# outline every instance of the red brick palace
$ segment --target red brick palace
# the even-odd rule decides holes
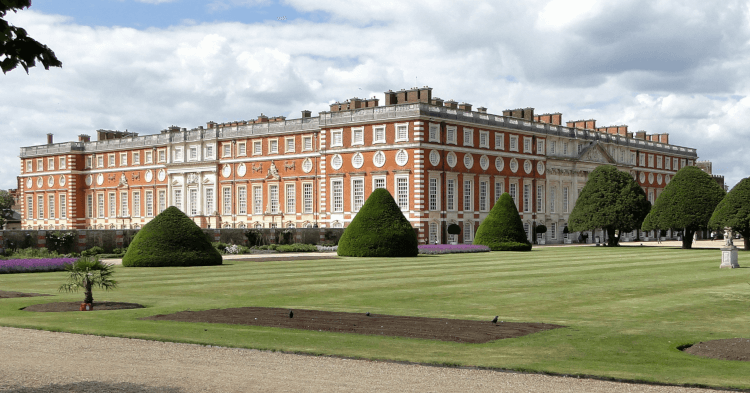
[[[106,229],[139,228],[168,206],[177,206],[203,228],[298,227],[346,227],[375,187],[387,188],[412,224],[419,229],[420,242],[469,241],[501,193],[509,192],[516,202],[527,230],[539,224],[547,225],[546,242],[562,242],[562,230],[589,173],[600,164],[611,164],[634,175],[652,202],[678,169],[696,162],[696,149],[670,145],[667,134],[647,135],[645,131],[629,132],[626,126],[596,127],[595,120],[570,121],[563,125],[561,113],[535,115],[532,108],[503,111],[502,115],[490,114],[487,109],[432,97],[431,87],[386,92],[384,106],[376,99],[350,99],[312,117],[310,111],[302,111],[302,118],[267,117],[221,124],[212,122],[192,130],[173,126],[153,135],[97,130],[97,142],[82,134],[76,142],[53,143],[51,133],[46,144],[21,148],[21,175],[17,178],[23,229]],[[458,223],[463,230],[459,238],[449,239],[444,230],[450,223]]]

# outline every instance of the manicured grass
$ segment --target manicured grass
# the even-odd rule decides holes
[[[697,358],[677,350],[680,345],[714,339],[750,336],[750,269],[719,269],[720,251],[629,247],[549,247],[522,253],[502,252],[421,256],[412,258],[343,258],[336,260],[273,262],[231,261],[228,265],[204,267],[138,268],[115,268],[119,287],[112,292],[94,291],[94,300],[132,302],[146,305],[146,309],[63,313],[29,313],[18,309],[36,303],[83,300],[83,294],[58,294],[57,289],[64,280],[64,272],[0,275],[1,290],[57,294],[53,297],[0,299],[0,325],[105,335],[379,359],[463,365],[596,376],[667,383],[750,388],[750,363]],[[520,338],[501,340],[485,344],[463,344],[425,340],[229,325],[142,321],[140,317],[171,312],[245,306],[260,306],[484,320],[489,322],[496,314],[504,321],[553,323],[569,326]],[[740,252],[740,265],[750,264],[750,253]]]

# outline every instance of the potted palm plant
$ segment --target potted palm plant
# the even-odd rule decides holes
[[[92,287],[98,287],[107,290],[113,289],[117,286],[117,282],[111,278],[114,272],[113,265],[102,263],[96,255],[91,257],[83,257],[73,263],[66,265],[65,270],[68,274],[68,282],[60,286],[59,291],[72,292],[76,292],[83,287],[84,291],[84,301],[81,305],[80,311],[89,311],[93,309],[93,298]]]

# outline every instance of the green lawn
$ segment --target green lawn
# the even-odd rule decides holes
[[[55,297],[0,299],[0,325],[83,333],[355,357],[586,375],[668,383],[750,388],[750,362],[702,359],[678,351],[680,345],[719,338],[750,337],[750,269],[719,269],[720,251],[659,248],[550,247],[526,253],[502,252],[397,258],[345,258],[334,260],[279,262],[233,261],[224,266],[177,268],[115,268],[120,287],[112,292],[94,291],[94,300],[143,303],[147,309],[61,313],[30,313],[18,309],[36,303],[83,300],[83,294],[58,294],[57,287],[65,281],[63,272],[0,275],[0,290],[56,294]],[[485,320],[498,315],[504,321],[559,323],[567,328],[483,344],[464,344],[424,340],[231,325],[141,321],[141,317],[178,311],[257,306]],[[750,253],[740,252],[740,265],[750,263]]]

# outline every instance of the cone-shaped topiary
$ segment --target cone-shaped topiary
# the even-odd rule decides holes
[[[123,266],[141,267],[176,266],[191,266],[222,265],[222,258],[218,251],[213,247],[204,233],[194,222],[178,209],[172,206],[165,210],[148,223],[137,233],[122,260]]]
[[[719,203],[713,213],[708,225],[710,229],[715,229],[721,231],[726,227],[731,227],[733,231],[738,232],[743,236],[744,242],[744,251],[750,251],[750,177],[743,179],[736,185],[732,189]]]
[[[339,256],[374,257],[412,257],[418,255],[418,243],[416,233],[389,192],[385,189],[375,189],[352,221],[345,230],[339,241],[337,251]]]
[[[533,248],[526,236],[518,210],[512,198],[508,193],[504,193],[500,197],[488,216],[481,224],[476,233],[473,244],[478,245],[485,245],[494,251],[529,251]]]

